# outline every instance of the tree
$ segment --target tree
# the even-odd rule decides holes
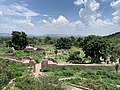
[[[83,38],[79,37],[78,39],[77,37],[76,43],[77,48],[78,47],[82,47],[83,42]]]
[[[27,36],[24,32],[13,31],[12,34],[12,39],[11,43],[12,41],[12,45],[15,49],[19,50],[20,48],[20,50],[25,48],[28,43]]]
[[[86,37],[83,42],[83,50],[85,54],[86,57],[90,56],[92,60],[91,59],[91,63],[100,63],[101,62],[100,57],[104,58],[106,56],[107,57],[108,56],[110,52],[110,48],[111,46],[109,41],[99,36],[96,36],[92,35],[87,37]]]
[[[82,63],[83,63],[83,61],[81,57],[80,56],[80,51],[77,51],[69,55],[69,57],[67,61],[68,62],[77,64]]]
[[[71,44],[69,39],[67,38],[61,38],[59,39],[58,39],[55,45],[56,49],[70,49],[71,48]]]
[[[110,61],[112,65],[114,61],[115,63],[116,61],[116,56],[114,55],[113,57],[113,54],[110,58]]]
[[[111,63],[114,62],[116,63],[118,61],[116,60],[120,58],[120,50],[118,46],[112,45],[111,49],[110,50],[110,59]]]
[[[51,42],[51,37],[47,36],[45,38],[45,42],[44,40],[45,44],[49,44],[50,40]]]
[[[118,73],[119,68],[119,64],[117,63],[115,66],[116,73]]]
[[[69,39],[71,43],[72,47],[75,43],[75,39],[76,40],[74,36],[70,36],[72,37],[69,37]]]
[[[54,52],[56,55],[57,57],[58,50],[56,48]]]

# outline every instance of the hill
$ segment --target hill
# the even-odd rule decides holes
[[[120,32],[117,32],[113,34],[106,36],[109,38],[119,38],[120,36]]]
[[[119,32],[106,36],[104,37],[108,39],[109,39],[114,46],[119,47],[120,47],[120,32]]]
[[[84,37],[80,35],[70,34],[46,34],[41,37],[46,37],[47,36],[55,38],[66,37],[66,38],[69,37],[73,36],[76,37]]]
[[[0,37],[11,37],[11,34],[9,33],[0,33]]]

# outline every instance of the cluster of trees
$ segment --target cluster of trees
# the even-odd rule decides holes
[[[75,39],[74,37],[66,38],[62,38],[58,39],[55,45],[56,48],[59,49],[70,49],[72,45],[73,46],[76,46],[82,48],[83,52],[84,50],[85,58],[86,58],[90,57],[91,63],[101,63],[101,58],[104,59],[105,63],[108,57],[109,57],[111,62],[116,62],[117,59],[120,58],[119,56],[120,52],[120,49],[114,45],[114,43],[110,41],[111,40],[105,37],[98,36],[92,35],[91,35],[83,38],[77,38]],[[79,57],[79,53],[75,53],[77,52],[70,54],[68,59],[67,61],[74,63],[80,63],[84,61],[85,60],[81,60],[83,59]]]
[[[61,38],[59,39],[58,39],[55,45],[56,49],[70,49],[71,48],[71,44],[69,39],[67,38]]]
[[[120,55],[120,45],[118,41],[118,37],[120,37],[120,33],[118,33],[108,36],[103,37],[99,36],[91,35],[86,37],[80,38],[82,37],[76,38],[72,36],[68,38],[52,38],[48,36],[47,36],[44,38],[37,37],[29,38],[26,36],[28,35],[23,32],[14,31],[13,30],[12,35],[11,41],[9,41],[7,42],[9,46],[13,47],[18,50],[23,49],[25,48],[28,43],[41,44],[50,44],[54,45],[56,49],[55,51],[57,51],[57,49],[71,49],[72,46],[78,47],[83,49],[86,58],[89,57],[91,57],[91,63],[99,63],[101,62],[101,58],[103,58],[105,62],[107,58],[110,57],[110,61],[115,63],[116,59],[120,58],[119,53]],[[72,56],[71,54],[70,58]],[[76,58],[77,57],[73,58],[76,59]]]
[[[85,58],[86,57],[90,56],[91,58],[91,63],[100,63],[101,62],[100,58],[103,58],[104,60],[104,58],[109,56],[111,48],[111,46],[109,40],[103,38],[99,36],[96,36],[93,35],[86,37],[83,42],[83,46],[82,47],[85,54]]]

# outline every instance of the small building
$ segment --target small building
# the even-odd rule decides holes
[[[40,53],[45,53],[45,49],[41,48],[36,48],[32,46],[31,45],[31,44],[27,46],[26,47],[24,50],[24,51],[30,53],[28,52]]]
[[[23,50],[26,52],[33,52],[34,51],[34,47],[27,45],[29,46],[25,46],[27,47]]]

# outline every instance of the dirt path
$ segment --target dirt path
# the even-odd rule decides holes
[[[7,86],[3,88],[3,90],[7,90],[11,88],[13,86],[14,82],[15,79],[12,79],[8,84]]]
[[[84,89],[75,88],[77,87],[70,86],[71,90],[82,90]]]

